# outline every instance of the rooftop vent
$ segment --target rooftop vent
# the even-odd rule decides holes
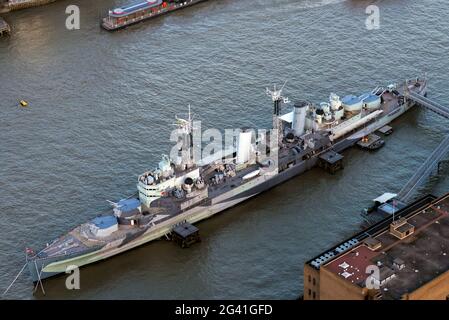
[[[376,284],[379,286],[383,286],[395,277],[395,274],[393,270],[385,266],[381,266],[379,270],[379,273],[375,275],[373,273],[373,279],[375,284]]]
[[[393,266],[398,270],[402,270],[405,266],[405,264],[403,260],[399,258],[395,258],[393,261]]]
[[[370,237],[368,237],[363,241],[366,246],[371,250],[374,251],[380,248],[381,248],[382,244],[378,239]]]
[[[338,253],[342,253],[342,252],[346,251],[358,243],[358,240],[356,239],[352,239],[342,244],[335,249]]]
[[[346,251],[357,244],[358,240],[354,238],[342,244],[333,250],[327,252],[314,259],[310,264],[317,269],[322,265],[330,260],[332,260],[335,256],[340,254]]]

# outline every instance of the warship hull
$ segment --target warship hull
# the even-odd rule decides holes
[[[128,238],[120,239],[107,244],[76,253],[45,258],[40,258],[36,254],[32,259],[28,259],[28,269],[34,282],[64,273],[74,267],[80,267],[106,259],[165,236],[171,232],[174,226],[184,222],[195,223],[213,216],[274,187],[315,167],[319,159],[317,154],[277,173],[270,175],[260,175],[249,182],[241,185],[210,199],[206,204],[196,206],[172,217]],[[362,137],[374,132],[391,122],[414,106],[414,102],[407,100],[404,104],[365,127],[349,134],[332,145],[329,149],[339,153],[355,145]],[[425,84],[418,93],[425,95],[427,90]]]

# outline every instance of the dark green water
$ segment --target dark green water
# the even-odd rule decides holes
[[[137,175],[154,166],[171,147],[169,140],[174,114],[184,112],[189,102],[204,128],[270,127],[271,103],[264,93],[265,87],[288,80],[284,93],[292,100],[304,98],[318,102],[326,100],[331,91],[340,94],[361,93],[377,86],[427,73],[429,78],[429,97],[447,105],[449,76],[449,6],[446,1],[416,0],[374,1],[381,9],[380,30],[365,29],[365,9],[372,1],[219,0],[207,2],[115,33],[109,33],[99,29],[99,16],[115,5],[113,1],[78,0],[81,11],[81,31],[69,31],[64,28],[65,8],[73,1],[60,1],[50,5],[3,15],[13,27],[13,37],[0,41],[0,290],[6,288],[24,263],[24,247],[37,248],[108,207],[105,199],[116,200],[134,192]],[[45,281],[46,298],[126,298],[196,299],[241,298],[294,299],[302,293],[302,269],[305,261],[358,230],[362,220],[359,213],[368,201],[387,191],[398,191],[447,132],[447,122],[427,110],[414,109],[393,123],[395,133],[386,139],[386,147],[373,154],[354,149],[345,153],[345,170],[332,177],[317,168],[226,212],[199,224],[202,242],[185,251],[166,241],[155,242],[81,270],[81,291],[66,291],[63,277]],[[33,296],[30,281],[26,273],[16,283],[6,298],[44,298],[40,293]],[[441,194],[449,191],[448,165],[439,177],[433,178],[420,193]],[[32,106],[28,109],[20,109],[14,106],[19,99],[28,99]]]

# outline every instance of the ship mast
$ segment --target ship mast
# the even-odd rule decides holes
[[[273,102],[273,130],[277,130],[278,132],[279,141],[281,142],[282,140],[282,128],[280,124],[279,117],[280,116],[282,103],[287,104],[285,103],[289,103],[289,99],[287,97],[283,97],[282,95],[282,91],[287,81],[285,81],[281,88],[278,91],[275,84],[274,86],[274,90],[269,90],[271,89],[266,88],[266,94],[271,97],[271,98]]]
[[[182,152],[181,165],[183,166],[192,167],[194,163],[193,162],[193,124],[192,120],[193,118],[191,112],[191,107],[189,103],[188,108],[188,116],[187,120],[175,116],[176,120],[176,125],[178,129],[182,132],[182,146],[180,150]]]
[[[193,146],[193,123],[191,113],[191,106],[192,105],[188,104],[188,116],[189,128],[188,132],[189,138],[189,154],[190,162],[193,163],[194,156],[193,151],[194,153]]]

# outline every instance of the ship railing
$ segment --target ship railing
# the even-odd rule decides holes
[[[114,23],[114,19],[113,19],[109,17],[107,19],[109,20],[106,22],[109,22],[111,26],[115,28],[118,27],[125,26],[131,23],[133,23],[137,21],[143,20],[152,16],[156,14],[155,13],[151,13],[151,14],[142,15],[135,18],[130,18],[132,19],[127,18],[122,22],[118,23]]]
[[[146,182],[138,181],[139,186],[143,188],[146,191],[152,192],[153,191],[158,191],[157,186],[157,185],[158,184],[154,183],[150,185],[145,183]]]

